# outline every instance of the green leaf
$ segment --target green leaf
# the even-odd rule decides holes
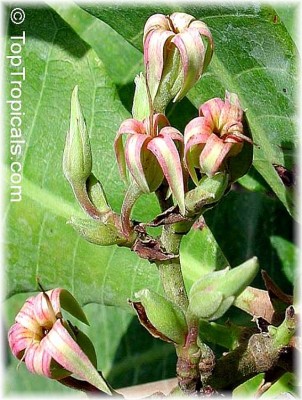
[[[248,397],[254,398],[254,396],[256,393],[264,378],[265,374],[261,373],[248,380],[234,389],[232,393],[232,397],[235,399],[240,399]]]
[[[215,49],[214,55],[207,72],[193,89],[189,93],[188,98],[198,108],[202,102],[212,97],[224,97],[225,89],[238,94],[242,106],[245,110],[255,143],[259,146],[254,149],[254,166],[271,187],[290,213],[294,214],[293,193],[292,188],[285,186],[274,168],[273,164],[281,165],[292,171],[294,166],[297,143],[295,120],[295,104],[297,85],[297,52],[294,44],[284,25],[276,18],[276,12],[272,8],[256,4],[254,5],[216,6],[178,6],[174,8],[162,7],[144,7],[136,8],[116,6],[100,7],[85,7],[88,11],[110,25],[138,49],[142,49],[142,28],[150,14],[157,12],[168,14],[174,11],[184,11],[204,21],[210,28],[214,37]],[[132,17],[137,23],[131,23]]]
[[[298,249],[296,245],[285,239],[279,236],[271,236],[270,239],[271,243],[277,254],[282,264],[282,269],[285,275],[290,282],[294,284],[296,273],[295,268],[298,264],[297,263],[299,254],[298,253]]]
[[[94,17],[74,3],[70,1],[68,4],[50,3],[50,5],[61,17],[78,35],[82,39],[93,48],[98,56],[104,64],[107,72],[115,83],[119,85],[124,85],[132,82],[134,78],[143,68],[143,61],[141,53],[137,49],[126,42],[124,38],[108,25],[102,21]]]

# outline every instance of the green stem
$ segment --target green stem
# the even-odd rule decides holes
[[[124,233],[126,237],[130,237],[133,232],[133,225],[131,221],[131,215],[132,209],[134,205],[138,198],[142,195],[142,191],[141,190],[135,181],[133,181],[128,188],[124,198],[123,203],[121,210],[121,222],[123,233]]]
[[[157,262],[158,267],[161,280],[167,298],[176,304],[185,312],[188,306],[188,299],[181,269],[179,254],[179,249],[182,237],[188,232],[192,224],[191,222],[185,222],[183,223],[178,223],[165,226],[163,229],[161,237],[161,244],[166,251],[175,255],[175,258],[170,260]]]
[[[101,220],[103,219],[105,215],[109,215],[107,213],[112,211],[102,212],[97,208],[95,206],[92,202],[88,195],[87,191],[86,182],[81,182],[80,184],[74,185],[72,187],[75,196],[80,205],[85,212],[94,219]]]

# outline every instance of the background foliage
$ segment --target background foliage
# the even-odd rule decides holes
[[[215,55],[206,74],[181,103],[169,107],[167,115],[173,125],[182,130],[189,120],[197,116],[199,104],[212,97],[223,97],[226,90],[237,92],[244,108],[254,139],[259,148],[255,148],[254,163],[248,175],[241,180],[217,207],[207,212],[205,218],[209,228],[190,232],[182,244],[181,255],[187,287],[203,273],[229,265],[234,267],[255,254],[259,259],[261,268],[266,270],[282,289],[291,294],[297,255],[293,232],[293,186],[284,184],[272,164],[283,165],[291,172],[296,165],[295,156],[297,145],[295,122],[295,107],[297,79],[294,16],[296,6],[274,9],[255,2],[248,5],[195,7],[178,4],[174,6],[161,4],[157,7],[118,5],[53,5],[38,7],[24,7],[26,18],[22,26],[8,24],[6,42],[7,53],[11,36],[26,32],[26,43],[23,53],[26,70],[22,100],[26,113],[23,118],[23,133],[26,143],[23,153],[22,202],[5,204],[6,235],[5,239],[7,307],[5,329],[9,327],[28,292],[37,291],[36,280],[37,275],[45,288],[63,286],[71,291],[84,306],[92,326],[87,330],[97,348],[99,367],[115,388],[175,376],[175,357],[173,347],[151,338],[139,325],[127,304],[133,293],[147,286],[161,292],[156,268],[139,259],[130,250],[114,247],[100,248],[84,242],[66,223],[70,216],[82,214],[62,173],[61,162],[66,132],[68,128],[70,95],[74,86],[78,83],[80,99],[89,129],[93,154],[93,171],[103,184],[110,203],[117,212],[120,208],[125,188],[119,178],[112,145],[115,134],[121,122],[130,116],[134,90],[133,79],[142,69],[142,33],[145,20],[155,12],[170,14],[175,11],[184,11],[205,21],[211,29],[215,43]],[[7,367],[6,391],[11,392],[70,391],[55,383],[29,374],[22,365],[16,373],[16,361],[7,353]],[[159,209],[153,196],[142,196],[135,209],[135,218],[147,221],[157,214]],[[229,313],[235,321],[249,321],[243,313],[233,310]],[[9,145],[7,140],[5,156],[8,187],[10,162]],[[292,376],[280,383],[280,390],[291,388]],[[251,382],[251,386],[237,389],[252,392],[258,384]],[[9,65],[5,70],[9,89]],[[263,287],[259,277],[253,285]],[[7,22],[10,10],[7,6]]]

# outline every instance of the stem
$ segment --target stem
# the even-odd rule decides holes
[[[142,191],[141,190],[135,181],[132,181],[125,195],[121,211],[121,221],[123,233],[124,233],[126,237],[130,237],[133,232],[133,225],[131,222],[131,212],[134,205],[138,198],[142,195]]]
[[[91,201],[91,200],[88,195],[86,186],[86,182],[80,182],[82,183],[76,185],[72,185],[72,188],[75,196],[77,200],[81,206],[84,211],[94,219],[97,219],[102,220],[107,213],[108,216],[108,212],[100,212]]]
[[[199,333],[198,321],[196,318],[195,320],[191,320],[188,331],[188,336],[187,334],[185,345],[176,349],[178,357],[177,364],[177,371],[178,383],[181,390],[186,394],[190,394],[198,392],[200,390],[201,384],[200,379],[199,364],[201,356],[201,351],[198,345],[198,331]]]
[[[158,267],[161,280],[167,298],[176,304],[185,312],[188,306],[188,299],[181,269],[179,254],[179,249],[182,237],[188,232],[193,222],[183,222],[165,226],[163,229],[161,237],[161,243],[165,250],[169,253],[175,254],[176,257],[170,260],[157,262]]]

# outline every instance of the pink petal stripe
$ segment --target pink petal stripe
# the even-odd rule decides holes
[[[160,30],[156,30],[150,32],[147,36],[144,45],[144,60],[146,71],[146,77],[149,86],[151,98],[154,99],[156,95],[159,85],[163,70],[164,62],[165,47],[169,40],[174,35],[172,32]]]
[[[205,117],[208,125],[210,125],[214,131],[214,129],[219,130],[219,120],[221,111],[223,108],[225,103],[219,98],[215,98],[206,102],[200,106],[199,111],[199,115]]]
[[[145,150],[143,150],[143,146],[150,140],[151,140],[151,136],[145,135],[132,135],[127,138],[125,149],[126,161],[129,170],[131,174],[137,183],[140,188],[145,194],[150,192],[147,180],[146,180],[142,163],[142,157],[141,152]]]
[[[42,335],[39,337],[29,330],[18,323],[16,323],[9,329],[8,336],[8,340],[10,348],[14,356],[21,360],[22,357],[25,349],[36,340],[36,338],[42,339]]]
[[[92,364],[88,357],[70,335],[59,319],[57,321],[51,330],[43,340],[44,341],[43,346],[47,351],[48,353],[56,362],[67,370],[77,375],[84,380],[99,388],[109,394],[111,393],[110,390],[102,378]]]
[[[135,134],[139,133],[143,134],[146,133],[145,127],[143,123],[142,122],[135,119],[130,118],[122,122],[118,131],[119,134]]]
[[[121,177],[126,184],[127,181],[127,175],[126,168],[125,155],[123,141],[122,137],[122,133],[118,132],[115,138],[114,143],[114,150],[117,161],[118,166]]]
[[[34,311],[34,301],[35,297],[33,296],[29,298],[28,298],[17,315],[15,319],[15,321],[24,327],[37,334],[41,334],[41,328],[39,324],[36,319]]]
[[[50,354],[44,349],[40,342],[35,342],[27,348],[25,356],[25,361],[27,369],[32,373],[42,375],[51,378],[51,362],[52,358]]]
[[[184,195],[184,188],[182,168],[181,163],[178,152],[175,145],[173,141],[169,135],[161,135],[154,138],[148,143],[147,148],[155,155],[168,182],[172,192],[179,207],[182,214],[186,213],[185,212]]]
[[[182,87],[180,91],[175,98],[174,101],[180,100],[188,91],[197,82],[200,77],[202,73],[204,61],[205,53],[206,50],[198,30],[192,28],[188,28],[180,34],[178,34],[171,40],[179,50],[182,62],[183,74],[184,77]]]

